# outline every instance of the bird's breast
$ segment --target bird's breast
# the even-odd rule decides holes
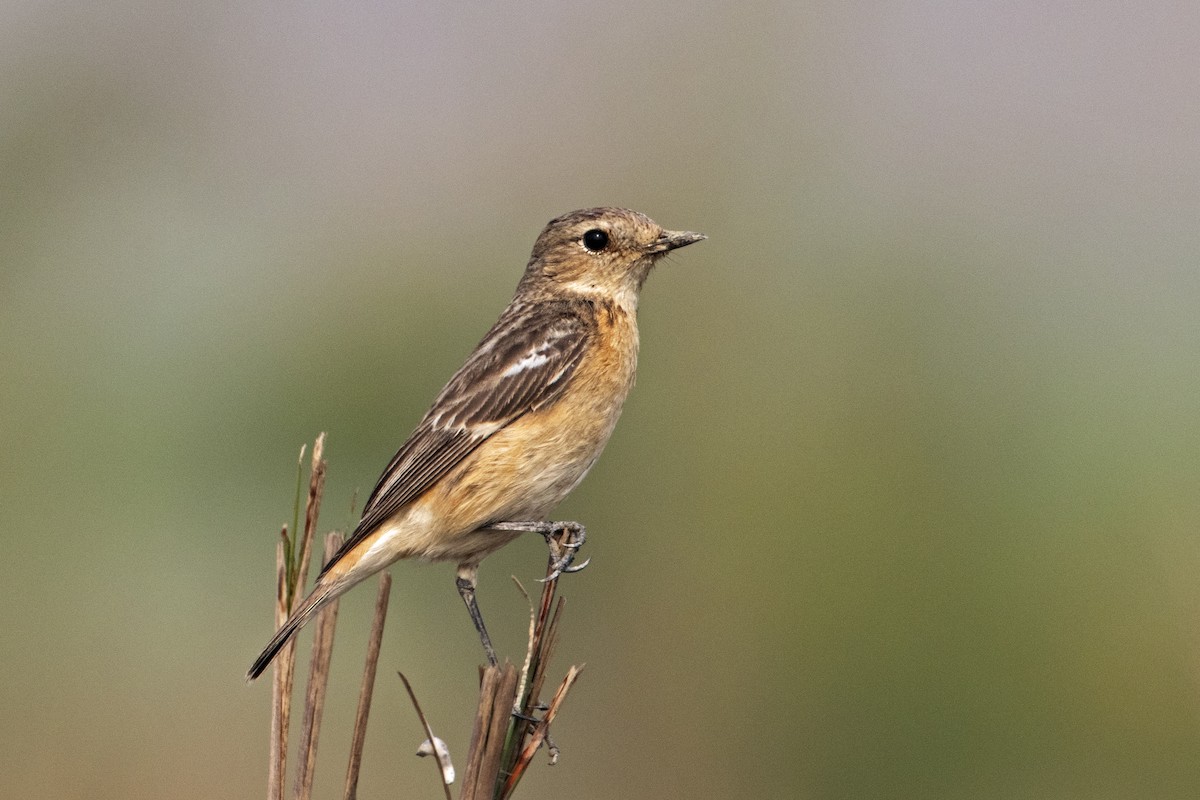
[[[635,377],[638,344],[635,316],[617,307],[597,308],[597,328],[588,351],[563,392],[550,404],[532,410],[494,434],[442,483],[442,488],[460,498],[459,512],[465,526],[500,520],[543,519],[582,479],[600,455],[614,429]]]

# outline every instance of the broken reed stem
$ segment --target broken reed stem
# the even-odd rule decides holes
[[[461,800],[490,800],[494,797],[506,732],[511,715],[518,678],[516,667],[507,661],[503,666],[489,666],[483,669],[479,703],[473,730],[467,767],[460,796]]]
[[[380,582],[369,640],[365,666],[354,726],[349,761],[344,789],[344,800],[355,800],[366,730],[376,674],[390,593],[391,581],[390,573],[384,572],[380,577]]]
[[[517,668],[508,662],[502,668],[491,711],[491,727],[488,733],[489,746],[493,741],[500,745],[484,747],[484,754],[480,764],[478,788],[480,798],[494,798],[502,763],[502,758],[507,737],[513,719],[512,715],[516,697],[516,689],[519,677]]]
[[[468,753],[467,763],[463,779],[463,788],[460,796],[461,800],[475,800],[479,771],[486,743],[486,733],[490,728],[490,711],[493,704],[500,675],[498,667],[480,667],[480,693],[477,712],[474,722]]]
[[[277,657],[272,684],[272,709],[268,782],[268,800],[284,800],[290,714],[290,701],[294,659],[293,643],[289,642]],[[289,605],[287,546],[288,537],[287,526],[283,525],[281,539],[277,544],[276,572],[277,576],[277,591],[275,611],[276,628],[282,625],[287,616]]]
[[[315,440],[312,457],[309,490],[305,509],[304,532],[300,547],[295,582],[292,587],[290,611],[294,611],[301,601],[309,567],[311,549],[323,492],[327,464],[323,458],[323,450],[326,434],[322,431]],[[327,555],[325,561],[333,556]]]
[[[310,800],[316,759],[316,753],[330,666],[339,600],[335,599],[326,604],[317,615],[302,729],[294,797],[298,800]],[[343,538],[340,532],[331,532],[325,538],[324,560],[328,561],[341,545]]]

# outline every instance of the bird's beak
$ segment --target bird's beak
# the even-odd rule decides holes
[[[664,231],[648,248],[650,253],[663,253],[692,244],[707,238],[704,234],[687,231]]]

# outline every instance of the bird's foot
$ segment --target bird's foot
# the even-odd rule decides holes
[[[561,574],[579,572],[589,564],[590,558],[577,565],[572,565],[576,554],[586,540],[586,529],[581,523],[570,521],[544,522],[537,521],[518,521],[514,522],[500,522],[489,525],[489,529],[508,531],[533,532],[541,534],[546,541],[549,552],[548,575],[539,582],[547,582],[557,579]]]
[[[562,573],[577,573],[588,565],[591,559],[586,559],[581,563],[574,565],[572,563],[578,551],[586,541],[586,529],[582,524],[575,522],[551,523],[559,527],[543,533],[550,553],[547,577],[539,580],[546,582],[557,579]]]

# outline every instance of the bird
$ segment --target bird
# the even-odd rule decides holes
[[[546,516],[586,477],[610,438],[635,379],[639,344],[636,315],[640,291],[654,265],[670,252],[708,238],[696,232],[666,230],[642,213],[620,208],[600,207],[574,211],[552,219],[539,234],[510,304],[434,400],[431,407],[388,464],[371,492],[355,529],[320,572],[312,589],[285,621],[247,672],[248,681],[260,676],[286,643],[323,605],[402,558],[456,563],[456,586],[476,628],[490,665],[498,661],[474,596],[480,560],[527,531],[544,535],[551,550],[551,578],[587,565],[570,566],[586,535],[580,523],[547,521]]]

